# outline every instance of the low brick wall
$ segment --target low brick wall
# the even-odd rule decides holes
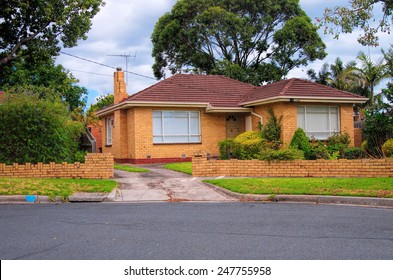
[[[344,159],[336,160],[306,160],[284,161],[277,161],[243,160],[208,160],[205,156],[193,156],[192,165],[193,176],[223,176],[246,177],[393,177],[393,158],[381,159],[373,159],[351,160]]]
[[[79,163],[79,162],[71,164],[65,163],[60,164],[52,163],[48,164],[38,163],[36,164],[26,163],[22,165],[15,163],[12,165],[7,165],[0,162],[0,177],[29,178],[74,178],[81,179],[79,178],[96,179],[106,179],[113,178],[114,174],[114,162],[113,155],[109,154],[88,154],[85,158],[85,163]]]

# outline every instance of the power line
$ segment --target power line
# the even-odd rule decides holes
[[[113,69],[115,69],[117,68],[106,64],[105,64],[94,61],[74,55],[60,51],[60,53],[82,60],[99,65],[105,67]],[[140,74],[129,71],[124,71],[126,72],[136,76],[138,76],[149,79],[156,80],[155,78]]]
[[[67,70],[74,72],[78,72],[90,74],[104,76],[109,76],[109,77],[113,75],[111,75],[99,73],[90,72],[78,70],[72,69],[67,68]]]
[[[110,54],[106,56],[121,57],[125,58],[126,62],[126,70],[125,72],[127,73],[126,77],[126,81],[128,85],[128,64],[129,58],[134,58],[134,62],[136,57],[136,56],[136,52],[134,56],[133,56],[130,54]]]

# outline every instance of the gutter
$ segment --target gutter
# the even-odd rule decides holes
[[[315,102],[320,103],[318,102],[337,103],[345,103],[360,104],[365,102],[368,101],[368,98],[352,98],[348,97],[342,98],[320,97],[309,97],[289,96],[282,96],[278,97],[274,97],[248,102],[244,102],[238,105],[245,106],[254,106],[273,103],[278,102],[286,102],[284,101],[291,102]]]

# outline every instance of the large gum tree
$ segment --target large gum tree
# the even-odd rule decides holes
[[[153,45],[153,55],[155,62],[153,66],[154,74],[158,79],[163,77],[168,70],[172,73],[191,71],[195,73],[220,74],[246,82],[258,85],[264,82],[272,82],[281,79],[292,69],[307,64],[312,61],[326,57],[325,46],[317,32],[317,28],[301,8],[298,0],[198,0],[179,0],[170,11],[159,19],[151,36]]]

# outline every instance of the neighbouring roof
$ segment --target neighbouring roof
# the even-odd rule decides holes
[[[98,112],[98,115],[106,114],[120,108],[136,106],[143,104],[167,105],[198,104],[203,107],[214,108],[218,110],[221,108],[233,108],[246,109],[248,107],[271,102],[296,100],[297,101],[314,101],[364,103],[367,99],[361,96],[318,84],[309,81],[296,78],[281,81],[263,86],[255,86],[222,76],[216,75],[201,75],[179,74],[173,76],[124,99],[119,103],[106,108]]]

